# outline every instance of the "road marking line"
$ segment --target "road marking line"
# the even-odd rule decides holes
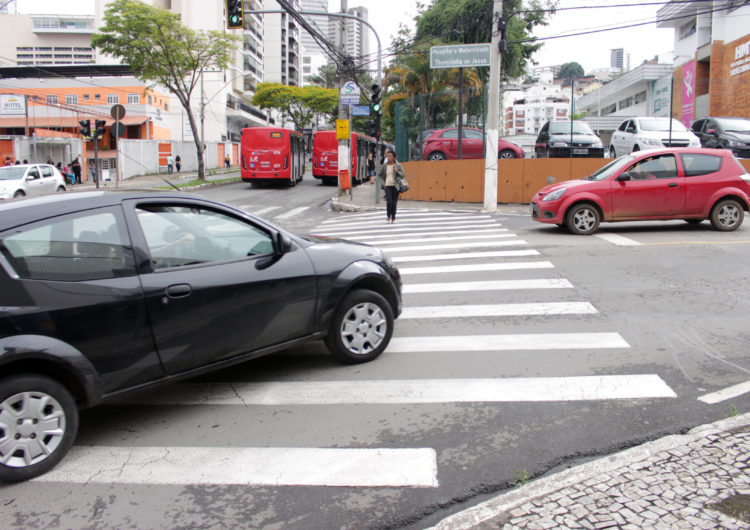
[[[656,374],[637,374],[633,375],[608,375],[557,377],[449,379],[317,381],[260,382],[237,384],[181,383],[149,396],[148,404],[179,406],[207,405],[272,406],[366,404],[374,405],[485,402],[538,402],[657,398],[676,398],[674,391]],[[136,398],[130,398],[126,403],[134,403]],[[142,398],[137,403],[145,403]]]
[[[472,230],[476,228],[495,229],[502,225],[493,221],[486,222],[478,223],[463,222],[457,223],[453,226],[442,224],[438,227],[425,226],[419,227],[405,227],[401,225],[387,225],[384,223],[380,228],[376,228],[363,230],[331,230],[317,230],[310,232],[315,235],[328,236],[350,237],[354,235],[380,234],[389,235],[396,233],[409,233],[413,232],[420,233],[426,231],[434,231],[434,229],[438,229],[442,231],[451,231]]]
[[[613,244],[620,246],[638,246],[643,245],[639,242],[634,240],[617,234],[607,233],[599,233],[594,235],[599,238],[607,241]]]
[[[274,217],[275,220],[284,219],[286,219],[299,214],[305,211],[311,207],[308,206],[304,206],[302,207],[298,207],[291,210],[283,214]]]
[[[750,381],[744,382],[712,393],[706,394],[697,398],[698,400],[708,404],[713,404],[728,400],[729,399],[737,397],[746,393],[750,392]]]
[[[415,267],[409,267],[399,268],[401,275],[428,274],[434,274],[464,272],[493,271],[506,270],[519,270],[549,268],[554,268],[553,263],[546,261],[540,261],[538,262],[516,262],[500,263],[472,264],[449,266]]]
[[[282,486],[379,487],[438,487],[436,450],[429,448],[395,449],[374,448],[293,448],[163,447],[95,447],[73,447],[66,459],[53,470],[33,480],[40,482],[146,484],[175,484]]]
[[[490,351],[578,349],[630,348],[629,344],[617,333],[608,333],[560,333],[450,336],[398,337],[392,339],[386,351],[391,353],[436,352],[463,352]]]
[[[408,226],[432,225],[434,226],[441,225],[439,226],[454,224],[458,224],[462,223],[467,224],[478,222],[495,222],[495,220],[487,216],[457,216],[446,218],[446,220],[441,219],[407,220],[403,221],[397,217],[397,224],[402,224]],[[331,226],[335,226],[339,228],[367,228],[375,226],[380,226],[384,224],[386,220],[380,220],[366,221],[351,223],[344,223],[325,225],[326,227]]]
[[[445,214],[436,215],[431,214],[429,215],[404,216],[404,222],[408,224],[412,224],[420,222],[430,222],[441,223],[454,220],[492,220],[493,218],[488,215],[467,215]],[[381,220],[374,218],[371,220],[364,220],[348,223],[343,219],[331,219],[323,221],[320,225],[338,225],[349,226],[353,225],[368,226],[381,224]],[[418,219],[418,217],[424,217],[424,219]],[[400,215],[397,220],[401,220]],[[384,211],[379,214],[382,216]]]
[[[517,237],[516,234],[508,232],[507,229],[500,229],[491,234],[463,235],[458,236],[420,237],[412,238],[402,237],[398,239],[388,240],[369,240],[371,239],[357,240],[363,243],[380,246],[394,245],[399,244],[417,242],[422,242],[426,243],[444,241],[457,241],[476,240]]]
[[[464,235],[468,236],[495,233],[508,232],[508,229],[498,227],[489,227],[481,229],[470,229],[446,230],[412,229],[410,231],[411,233],[398,235],[410,237],[422,234],[432,236],[453,236]],[[387,230],[379,233],[381,235],[370,235],[350,236],[347,238],[357,241],[361,238],[366,238],[370,240],[394,238],[395,236],[392,231]]]
[[[279,206],[271,206],[252,212],[255,215],[262,215],[277,209],[282,208]]]
[[[541,289],[573,288],[573,286],[567,279],[531,279],[527,280],[506,280],[482,282],[458,282],[436,283],[405,284],[402,289],[403,294],[408,294],[442,292],[460,292],[502,290]]]
[[[590,314],[598,313],[595,307],[587,302],[550,302],[546,303],[514,303],[504,304],[435,306],[405,307],[398,319],[439,318],[489,317],[506,316],[555,315]]]
[[[430,212],[426,210],[403,210],[399,209],[398,214],[399,218],[403,217],[410,219],[421,217],[440,219],[453,218],[462,214],[438,212]],[[321,224],[335,224],[344,221],[367,221],[373,219],[378,219],[382,217],[385,212],[385,208],[378,211],[370,213],[323,220]],[[475,217],[484,218],[489,218],[489,215],[478,215]]]
[[[488,252],[469,252],[463,253],[443,254],[416,256],[404,256],[391,258],[394,263],[431,261],[468,259],[483,258],[506,257],[516,257],[537,255],[541,254],[538,251],[531,249],[525,250],[492,251]]]
[[[456,243],[425,245],[417,245],[393,247],[387,249],[387,253],[410,251],[433,250],[456,249],[483,248],[489,248],[503,246],[508,246],[525,245],[528,243],[524,240],[513,240],[509,241],[499,241]]]
[[[740,241],[697,241],[675,242],[665,242],[643,243],[644,246],[671,245],[722,245],[745,244],[750,244],[750,241],[738,240]]]

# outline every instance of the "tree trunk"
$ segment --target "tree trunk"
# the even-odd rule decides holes
[[[196,147],[196,151],[198,163],[198,178],[205,181],[204,147],[199,134],[198,127],[189,104],[188,104],[183,106],[187,114]]]

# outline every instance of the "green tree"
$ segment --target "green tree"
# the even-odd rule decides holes
[[[265,82],[258,85],[251,103],[263,109],[275,109],[286,114],[294,122],[296,130],[300,131],[309,123],[316,114],[325,114],[332,115],[338,103],[338,90],[325,88],[317,86],[298,87],[285,85],[278,83]]]
[[[152,6],[138,0],[114,0],[107,7],[104,17],[105,24],[92,37],[92,46],[103,52],[118,58],[129,65],[134,75],[141,80],[154,82],[165,87],[175,95],[186,112],[195,143],[198,162],[198,175],[200,179],[205,179],[204,148],[190,103],[192,95],[199,82],[202,71],[209,68],[225,68],[230,64],[231,52],[236,45],[235,38],[217,31],[195,31],[182,25],[179,16],[164,9]]]
[[[338,87],[338,72],[336,66],[332,63],[328,63],[318,68],[318,73],[310,77],[310,83],[329,89]]]
[[[416,37],[417,41],[433,38],[441,39],[447,42],[468,43],[476,43],[491,42],[491,32],[493,28],[493,0],[435,0],[434,5],[418,17]],[[534,43],[530,36],[534,26],[546,25],[557,4],[557,0],[533,0],[525,2],[521,0],[504,0],[504,15],[507,20],[506,39],[509,43],[508,50],[502,54],[502,80],[513,79],[524,75],[526,64],[530,61],[532,56],[543,44]]]
[[[559,78],[566,79],[583,77],[585,74],[583,67],[577,62],[569,62],[562,65],[559,72],[557,76]]]

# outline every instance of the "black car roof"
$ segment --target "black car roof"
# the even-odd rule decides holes
[[[6,201],[0,201],[0,230],[4,230],[38,220],[83,210],[117,205],[126,200],[163,198],[171,200],[180,199],[191,199],[211,202],[197,196],[173,191],[152,191],[142,190],[136,191],[100,190],[94,191],[59,193],[45,196]]]

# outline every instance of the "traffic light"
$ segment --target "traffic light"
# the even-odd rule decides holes
[[[96,120],[95,123],[95,130],[94,134],[95,138],[101,138],[104,134],[106,132],[105,127],[106,121],[104,120]]]
[[[243,0],[225,0],[226,8],[227,29],[240,29],[244,27],[244,17]]]
[[[377,121],[376,119],[366,120],[365,128],[366,134],[370,136],[375,137],[378,132],[377,127]]]
[[[371,102],[371,111],[377,116],[379,116],[381,112],[381,88],[378,84],[373,84],[371,88],[372,89]]]
[[[91,136],[91,127],[90,120],[81,120],[79,121],[80,129],[80,134],[85,138],[90,138]]]

